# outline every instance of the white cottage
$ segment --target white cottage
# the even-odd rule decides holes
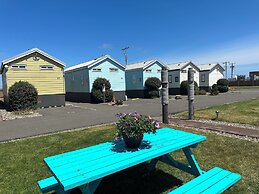
[[[199,83],[200,89],[203,89],[207,91],[211,91],[210,90],[213,84],[216,84],[218,80],[223,78],[224,76],[224,68],[219,64],[203,64],[205,65],[200,65],[198,66],[200,70],[200,81]]]
[[[199,74],[199,68],[194,64],[190,61],[186,62],[182,62],[173,64],[169,64],[167,65],[168,71],[169,90],[169,92],[170,95],[180,94],[180,85],[182,81],[188,80],[188,70],[189,68],[193,68],[194,72],[194,80],[199,86],[200,81],[198,80],[200,79]]]

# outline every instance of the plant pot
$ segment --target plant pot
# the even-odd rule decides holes
[[[139,148],[141,143],[143,139],[143,134],[139,136],[136,136],[130,137],[123,133],[122,132],[122,136],[127,148],[133,148],[131,149],[135,148]]]

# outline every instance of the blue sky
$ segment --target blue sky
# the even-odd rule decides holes
[[[38,1],[26,0],[22,1],[0,0],[1,9],[0,16],[0,60],[10,57],[35,47],[39,48],[65,62],[69,66],[95,58],[104,54],[109,54],[119,61],[124,63],[122,48],[129,46],[129,63],[154,58],[158,59],[165,63],[170,63],[191,60],[195,63],[209,63],[231,61],[236,63],[235,74],[246,74],[250,71],[259,69],[259,0],[177,0],[152,0],[139,0],[123,1],[119,0],[99,1],[75,0],[77,1],[51,0]]]

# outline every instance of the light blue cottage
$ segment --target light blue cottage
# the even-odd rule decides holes
[[[101,57],[76,65],[70,67],[65,70],[65,80],[66,96],[66,100],[70,101],[83,102],[91,102],[91,93],[93,82],[99,77],[105,78],[110,81],[111,87],[114,93],[116,100],[125,100],[125,66],[124,66],[115,60],[109,55],[106,55]]]
[[[157,60],[150,60],[148,61],[144,61],[132,64],[127,65],[126,68],[126,94],[129,98],[133,98],[140,97],[140,98],[144,97],[145,83],[146,79],[150,77],[156,77],[160,79],[161,79],[161,70],[164,65],[160,62]]]

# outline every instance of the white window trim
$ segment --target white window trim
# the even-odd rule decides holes
[[[92,72],[102,72],[102,69],[100,68],[94,68],[93,67]]]
[[[205,74],[201,74],[201,82],[205,82]]]
[[[152,71],[152,69],[146,69],[145,72],[147,73],[151,73]]]
[[[161,69],[157,69],[157,73],[161,73]]]
[[[112,72],[118,72],[118,68],[109,68],[109,71]]]
[[[26,70],[27,69],[27,65],[25,64],[11,64],[11,69],[14,70]],[[21,66],[24,66],[24,68],[21,68]]]
[[[172,75],[169,75],[168,78],[168,82],[171,83],[172,83]]]
[[[40,70],[54,70],[54,66],[50,65],[40,65]]]

